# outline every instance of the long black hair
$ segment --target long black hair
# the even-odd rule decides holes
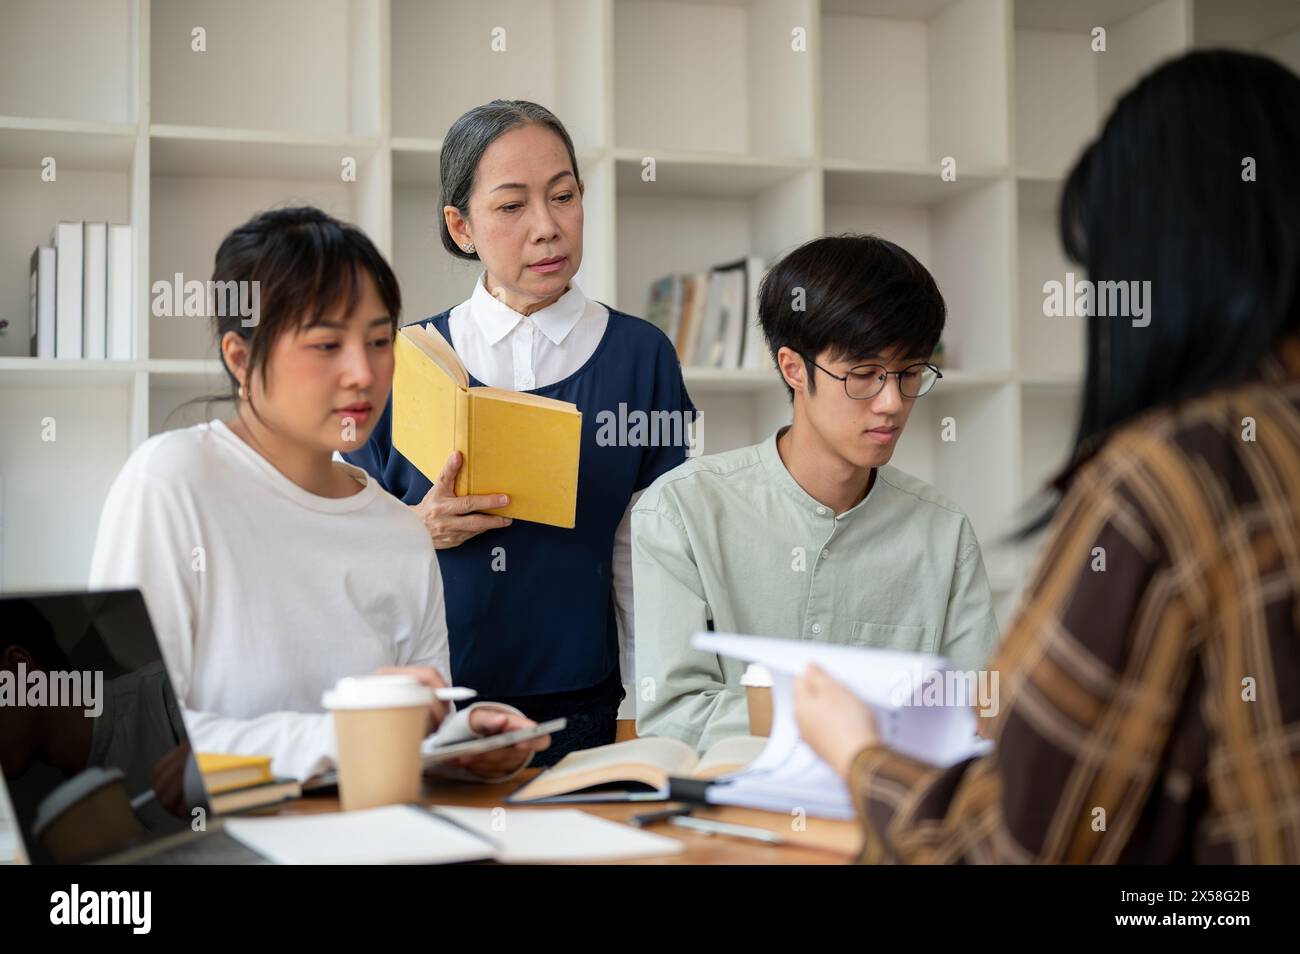
[[[1085,268],[1092,282],[1151,282],[1143,321],[1122,317],[1087,317],[1087,366],[1080,418],[1072,454],[1050,485],[1061,494],[1118,427],[1149,410],[1168,406],[1252,377],[1284,336],[1300,328],[1300,77],[1270,58],[1215,49],[1190,53],[1157,67],[1119,100],[1098,138],[1086,148],[1065,181],[1059,213],[1060,237],[1068,258]],[[1031,532],[1046,523],[1051,509],[1026,529]]]

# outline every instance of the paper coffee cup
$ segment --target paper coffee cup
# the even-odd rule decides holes
[[[339,787],[341,807],[346,811],[413,802],[419,797],[422,771],[421,743],[426,733],[429,707],[434,697],[434,691],[408,675],[371,675],[344,678],[322,696],[322,705],[333,714],[337,742]]]
[[[770,672],[763,666],[751,663],[740,679],[741,685],[746,687],[750,734],[754,736],[766,737],[770,735],[773,716],[772,687],[773,682]]]

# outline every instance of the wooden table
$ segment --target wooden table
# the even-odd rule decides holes
[[[681,854],[636,860],[632,863],[659,864],[838,864],[850,862],[856,855],[861,840],[857,822],[806,817],[802,830],[796,830],[791,815],[742,808],[709,806],[696,809],[695,816],[760,827],[782,835],[788,843],[778,846],[722,835],[709,836],[680,829],[666,823],[657,823],[646,830],[682,841],[686,848]],[[482,784],[427,778],[420,802],[430,805],[450,805],[484,808],[504,806],[504,797],[537,774],[539,769],[528,769],[511,781],[497,784]],[[543,812],[563,808],[577,808],[606,819],[623,822],[635,815],[665,809],[669,803],[644,802],[635,804],[587,804],[556,806],[506,806],[509,812]],[[269,811],[276,814],[297,814],[339,811],[337,796],[307,796]]]

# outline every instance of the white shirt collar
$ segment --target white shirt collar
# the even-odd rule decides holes
[[[478,276],[470,302],[473,319],[490,345],[495,345],[511,332],[524,317],[491,294],[485,286],[486,272]],[[568,289],[556,302],[527,316],[554,345],[560,345],[585,313],[587,300],[575,281],[570,281]]]

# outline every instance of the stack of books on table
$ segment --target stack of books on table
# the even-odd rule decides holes
[[[301,784],[297,780],[275,777],[270,771],[270,757],[204,753],[198,753],[196,757],[208,795],[210,809],[219,815],[224,815],[272,805],[302,796]]]

